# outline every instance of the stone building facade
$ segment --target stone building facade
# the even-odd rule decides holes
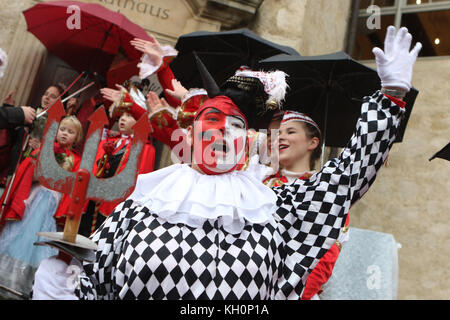
[[[450,79],[450,57],[420,58],[416,65],[413,83],[420,93],[409,121],[403,142],[394,146],[388,162],[370,191],[351,210],[350,226],[393,234],[402,247],[399,252],[399,299],[450,299],[450,270],[446,267],[450,262],[450,223],[447,216],[450,212],[449,192],[450,188],[450,163],[438,159],[428,163],[428,158],[449,142],[450,132],[449,91],[445,89]],[[351,11],[351,0],[116,0],[84,0],[83,2],[98,3],[112,10],[120,12],[155,36],[163,43],[174,44],[180,35],[199,30],[215,31],[246,27],[269,40],[295,48],[303,55],[318,55],[344,50],[347,44],[348,27]],[[2,29],[0,36],[0,45],[9,55],[9,65],[4,78],[0,80],[0,97],[4,98],[9,91],[15,90],[17,104],[26,105],[37,92],[38,86],[37,82],[38,76],[45,66],[47,54],[45,47],[32,35],[26,31],[26,23],[21,12],[42,1],[34,0],[1,1],[0,18]],[[161,157],[161,165],[169,164],[169,154],[166,148]],[[368,65],[374,67],[373,61],[365,61]]]

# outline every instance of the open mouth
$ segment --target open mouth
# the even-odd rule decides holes
[[[289,146],[285,144],[280,144],[279,147],[279,151],[281,151],[287,149]]]
[[[215,152],[221,152],[225,154],[228,152],[228,148],[227,144],[223,141],[216,141],[218,142],[214,142],[211,147],[211,150]]]

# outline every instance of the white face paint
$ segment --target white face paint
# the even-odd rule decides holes
[[[229,116],[218,110],[211,109],[203,113],[199,118],[194,125],[194,155],[195,161],[201,170],[208,174],[220,174],[230,172],[238,168],[239,165],[243,165],[245,161],[245,152],[247,137],[246,125],[243,119],[237,116]]]
[[[247,131],[246,132],[245,124],[243,120],[237,117],[233,116],[227,116],[225,126],[225,133],[223,141],[226,146],[226,153],[222,153],[216,154],[217,158],[217,165],[216,169],[227,172],[233,169],[239,162],[243,158],[245,151],[245,147]]]

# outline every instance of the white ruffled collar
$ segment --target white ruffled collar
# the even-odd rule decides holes
[[[244,171],[235,171],[231,173],[219,175],[204,175],[194,170],[187,164],[175,164],[151,173],[139,175],[135,189],[132,195],[128,198],[147,208],[153,213],[172,224],[183,223],[189,226],[199,228],[208,220],[212,221],[219,219],[225,231],[233,234],[240,233],[246,224],[266,224],[274,221],[273,215],[276,209],[276,194],[253,175]]]

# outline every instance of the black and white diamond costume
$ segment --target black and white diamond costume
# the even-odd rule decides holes
[[[378,92],[365,100],[355,133],[339,157],[329,162],[308,180],[297,180],[290,185],[274,188],[275,194],[257,179],[243,171],[214,176],[203,175],[183,164],[177,164],[155,172],[139,176],[135,191],[129,199],[119,205],[92,238],[99,246],[95,263],[85,263],[76,294],[82,299],[299,299],[308,275],[322,256],[338,237],[350,206],[366,192],[386,158],[394,140],[404,110],[382,94]]]
[[[271,190],[249,171],[235,171],[221,175],[203,175],[184,164],[177,164],[161,170],[140,176],[133,194],[116,208],[92,238],[98,245],[95,262],[84,263],[79,284],[74,291],[79,299],[299,299],[308,275],[320,259],[339,237],[349,209],[369,188],[386,159],[405,110],[379,91],[372,96],[365,98],[355,132],[339,157],[330,161],[308,180],[298,180]],[[36,272],[34,292],[36,299],[48,297],[56,289],[48,288],[48,282],[66,276],[62,265],[53,264],[53,271],[44,266]],[[61,288],[66,293],[68,288]]]

